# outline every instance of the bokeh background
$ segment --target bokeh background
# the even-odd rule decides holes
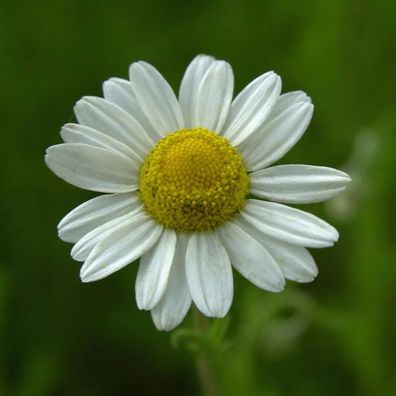
[[[336,225],[342,236],[334,248],[312,251],[321,271],[316,281],[307,285],[288,284],[285,293],[273,295],[255,288],[236,274],[236,289],[228,334],[229,348],[214,357],[215,369],[223,395],[360,395],[396,395],[396,246],[395,242],[396,166],[396,71],[396,2],[390,0],[262,1],[111,1],[57,0],[49,1],[5,0],[0,1],[0,178],[0,395],[11,396],[199,395],[192,357],[182,349],[172,347],[169,334],[156,331],[147,312],[138,311],[133,297],[137,265],[131,265],[101,282],[82,285],[78,275],[80,265],[68,256],[71,246],[57,239],[56,224],[70,209],[96,195],[73,187],[54,176],[43,163],[45,147],[61,142],[58,132],[63,123],[73,121],[72,105],[83,95],[101,95],[101,83],[112,75],[127,78],[129,63],[143,59],[155,65],[177,91],[185,66],[197,53],[208,53],[232,63],[236,79],[236,92],[264,71],[274,70],[282,76],[284,92],[302,88],[312,97],[316,108],[313,121],[303,139],[280,163],[303,163],[332,166],[350,172],[354,180],[347,193],[329,203],[304,207]],[[182,325],[190,326],[190,317]]]

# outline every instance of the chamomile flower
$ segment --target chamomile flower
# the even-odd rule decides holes
[[[302,165],[272,165],[284,155],[303,135],[312,117],[313,106],[309,97],[302,91],[281,94],[281,78],[273,72],[265,73],[254,80],[233,99],[233,73],[229,64],[201,54],[193,60],[184,74],[178,99],[166,81],[154,67],[144,62],[133,63],[130,67],[130,80],[111,78],[103,84],[104,97],[83,97],[74,108],[78,123],[65,124],[60,133],[65,143],[49,147],[46,156],[46,163],[55,174],[75,186],[104,194],[82,204],[67,215],[58,226],[60,239],[74,244],[71,254],[74,259],[83,262],[80,275],[83,282],[96,281],[109,275],[140,258],[135,290],[138,308],[150,311],[157,329],[172,330],[182,321],[193,302],[202,313],[211,317],[224,317],[230,309],[233,296],[233,267],[257,287],[277,293],[285,287],[285,279],[301,282],[311,282],[319,271],[306,247],[319,248],[333,245],[338,239],[337,229],[313,215],[285,205],[318,202],[331,198],[344,190],[350,179],[345,173],[326,167]]]

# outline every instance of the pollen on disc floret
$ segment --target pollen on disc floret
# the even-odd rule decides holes
[[[139,184],[140,196],[148,213],[158,222],[169,228],[184,232],[210,230],[220,225],[229,219],[243,207],[249,187],[249,178],[240,155],[228,142],[228,140],[209,130],[202,128],[180,130],[171,134],[159,141],[146,159],[140,171],[140,180]]]

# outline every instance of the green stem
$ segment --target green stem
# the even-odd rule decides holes
[[[198,353],[195,358],[195,363],[197,374],[198,379],[201,389],[203,396],[219,396],[220,394],[218,386],[212,365],[207,355],[208,354]],[[194,322],[195,328],[199,331],[204,333],[208,331],[209,326],[209,322],[207,318],[203,315],[194,307],[193,311],[194,317]]]

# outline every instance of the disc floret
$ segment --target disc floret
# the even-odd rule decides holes
[[[249,179],[241,157],[235,148],[230,145],[227,139],[213,132],[203,128],[181,129],[171,134],[159,141],[146,159],[140,171],[140,181],[139,185],[140,195],[146,210],[155,220],[165,226],[182,232],[203,231],[213,229],[228,220],[244,206],[249,187]]]

